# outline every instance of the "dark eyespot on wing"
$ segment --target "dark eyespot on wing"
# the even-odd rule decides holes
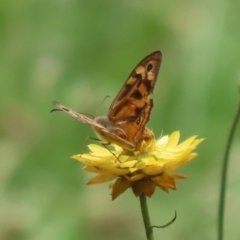
[[[154,65],[150,63],[149,65],[148,63],[147,70],[148,72],[152,70],[153,66]]]
[[[139,117],[136,122],[137,124],[138,125],[139,125],[141,121],[141,117]]]

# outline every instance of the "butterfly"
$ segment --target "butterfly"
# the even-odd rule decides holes
[[[110,106],[109,111],[107,116],[96,117],[92,119],[71,109],[66,107],[55,101],[53,103],[57,109],[67,113],[78,120],[91,126],[94,130],[96,134],[103,144],[116,144],[126,150],[131,151],[136,150],[138,143],[144,139],[149,139],[155,136],[153,134],[148,128],[144,127],[149,120],[151,111],[153,106],[153,100],[148,97],[153,91],[158,75],[161,63],[162,57],[161,51],[155,51],[147,56],[136,66],[127,79],[120,91],[115,98]]]

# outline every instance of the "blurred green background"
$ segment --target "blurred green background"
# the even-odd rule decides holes
[[[176,210],[178,214],[177,220],[168,228],[155,230],[155,239],[216,239],[217,212],[221,166],[227,136],[237,107],[238,95],[237,83],[239,78],[240,62],[240,6],[238,1],[151,1],[79,1],[75,0],[29,1],[0,1],[0,131],[1,135],[0,154],[0,240],[85,239],[102,240],[145,239],[143,224],[138,200],[129,190],[112,202],[108,183],[90,186],[85,185],[91,175],[80,170],[84,165],[71,161],[70,156],[84,151],[84,143],[87,136],[94,136],[91,128],[62,113],[49,113],[54,107],[50,101],[55,100],[78,111],[85,113],[106,115],[110,104],[131,71],[141,59],[153,51],[160,49],[163,53],[163,60],[157,84],[154,91],[154,106],[148,127],[154,130],[155,135],[168,134],[176,130],[181,130],[181,140],[196,134],[206,139],[196,151],[200,154],[195,160],[177,171],[188,176],[188,180],[178,181],[178,190],[167,194],[158,190],[148,202],[153,225],[163,225],[172,219]],[[239,224],[240,205],[239,200],[240,167],[239,154],[240,135],[238,128],[231,154],[228,183],[225,232],[226,239],[240,239]],[[112,97],[100,105],[106,94]]]

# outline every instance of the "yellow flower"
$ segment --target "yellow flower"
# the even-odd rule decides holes
[[[98,174],[87,183],[92,184],[101,183],[112,180],[115,180],[110,186],[112,190],[112,199],[116,198],[128,188],[131,187],[135,195],[138,196],[144,194],[149,197],[151,197],[155,190],[156,186],[167,192],[169,189],[176,190],[176,185],[175,180],[187,178],[183,175],[172,172],[174,170],[187,163],[198,155],[192,151],[205,139],[197,139],[197,136],[193,136],[178,145],[181,132],[177,131],[168,136],[164,136],[157,140],[154,138],[142,141],[138,146],[138,151],[131,152],[125,151],[117,145],[111,145],[113,149],[110,150],[105,147],[94,144],[88,145],[91,153],[74,155],[72,158],[82,162],[87,165],[82,170]]]

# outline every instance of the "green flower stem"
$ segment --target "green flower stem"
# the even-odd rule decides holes
[[[234,120],[230,130],[226,148],[225,151],[223,162],[221,178],[221,182],[220,197],[219,201],[218,220],[218,240],[223,240],[224,217],[225,200],[227,179],[227,171],[229,159],[230,150],[232,143],[235,131],[236,131],[238,120],[239,122],[240,112],[240,104],[239,102],[238,109],[234,118]]]
[[[146,235],[147,236],[147,240],[154,240],[153,235],[153,228],[152,230],[149,214],[147,204],[147,200],[145,195],[143,194],[142,194],[139,196],[140,202],[142,215],[144,223]]]

